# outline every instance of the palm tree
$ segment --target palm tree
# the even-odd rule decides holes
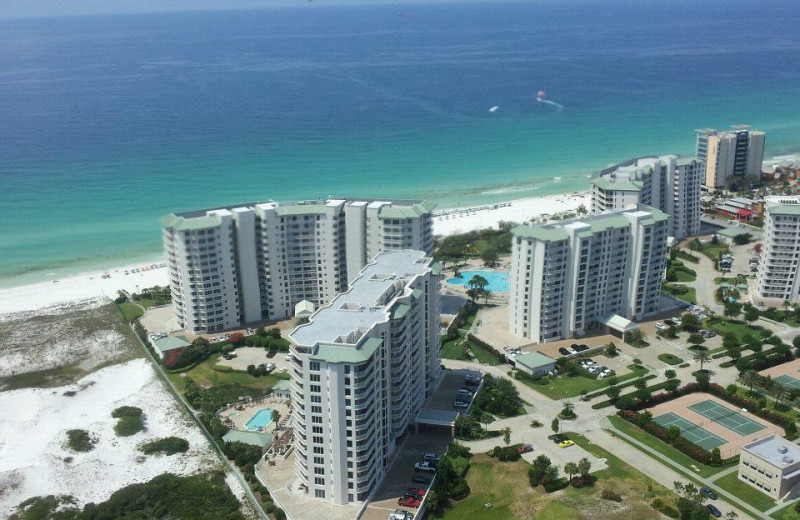
[[[770,394],[775,400],[775,407],[779,406],[783,400],[785,400],[788,396],[788,394],[785,387],[779,384],[774,384],[770,390]]]
[[[752,395],[753,386],[758,383],[758,374],[753,370],[748,370],[742,375],[744,383],[748,386],[748,395]]]
[[[699,348],[695,352],[693,356],[693,360],[700,362],[701,366],[700,370],[703,371],[704,363],[710,361],[711,357],[709,354],[707,349],[703,348],[698,345]]]
[[[483,293],[485,304],[488,304],[488,301],[491,296],[492,296],[492,292],[489,290],[484,290]]]
[[[586,458],[582,458],[577,464],[577,468],[581,476],[582,482],[587,482],[589,477],[589,473],[591,469],[591,462]]]
[[[571,481],[572,479],[572,475],[578,474],[579,472],[578,466],[576,463],[572,462],[567,462],[564,467],[564,471],[568,476],[568,480]]]
[[[511,431],[510,427],[504,427],[502,431],[505,444],[508,445],[510,444],[510,437]]]

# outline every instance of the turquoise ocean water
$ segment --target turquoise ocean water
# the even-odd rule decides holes
[[[241,202],[336,196],[419,197],[454,206],[587,189],[587,175],[609,164],[644,154],[693,153],[695,128],[747,123],[767,132],[767,156],[800,151],[800,11],[795,0],[693,2],[682,0],[658,2],[541,0],[535,2],[328,8],[314,3],[291,9],[0,21],[0,270],[0,285],[12,285],[109,265],[119,265],[157,257],[161,247],[158,217],[168,212]],[[538,89],[564,108],[535,101]]]

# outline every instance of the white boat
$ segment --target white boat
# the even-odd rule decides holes
[[[497,111],[499,108],[499,106],[492,106],[489,110],[489,112],[493,113]]]

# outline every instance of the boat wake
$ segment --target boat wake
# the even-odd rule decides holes
[[[539,103],[550,105],[556,107],[558,111],[562,111],[564,109],[563,105],[560,104],[556,102],[546,99],[540,98],[536,98]]]

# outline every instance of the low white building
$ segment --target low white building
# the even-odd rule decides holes
[[[554,370],[556,365],[556,361],[548,356],[540,352],[529,352],[517,356],[513,358],[513,363],[515,368],[531,376],[543,376],[548,374]]]
[[[426,398],[432,394],[440,377],[439,338],[439,278],[431,271],[432,260],[421,251],[405,250],[382,253],[364,267],[347,289],[311,316],[308,323],[299,326],[288,335],[291,345],[292,404],[296,473],[310,496],[337,504],[365,501],[383,479],[399,439],[405,434]]]
[[[791,498],[798,495],[794,488],[800,483],[800,446],[774,434],[741,446],[738,476],[743,481],[773,498],[778,499],[784,498],[787,494],[793,491]]]
[[[657,312],[660,305],[661,284],[666,264],[666,246],[670,217],[662,211],[638,204],[625,210],[535,226],[520,226],[512,230],[512,263],[510,276],[509,329],[512,334],[539,342],[549,342],[583,335],[590,329],[607,327],[610,315],[616,314],[630,320],[639,321]]]

